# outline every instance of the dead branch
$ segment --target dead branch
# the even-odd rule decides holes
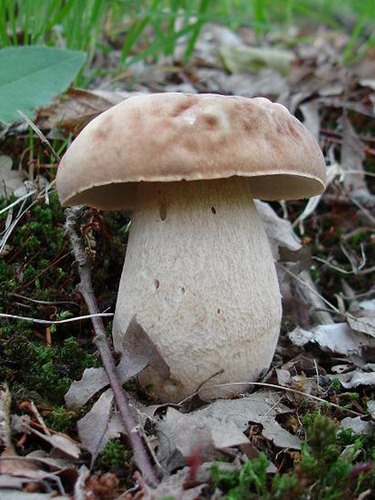
[[[66,219],[65,228],[69,236],[78,268],[80,279],[78,289],[82,295],[87,305],[90,314],[95,315],[92,320],[95,333],[94,342],[99,351],[107,375],[128,437],[134,454],[134,459],[142,474],[145,481],[151,486],[155,486],[157,482],[156,476],[152,466],[142,439],[137,424],[134,419],[130,409],[128,398],[121,384],[113,357],[108,343],[102,318],[98,315],[98,308],[96,298],[93,291],[90,268],[80,234],[79,225],[84,213],[84,207],[73,207],[66,210]]]

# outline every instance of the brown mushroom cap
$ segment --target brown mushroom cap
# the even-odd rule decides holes
[[[326,184],[326,170],[323,155],[315,140],[306,128],[281,105],[264,98],[249,98],[208,94],[163,93],[131,97],[101,114],[86,126],[72,144],[62,159],[57,176],[57,187],[61,201],[65,206],[83,204],[102,209],[132,208],[136,183],[141,181],[150,182],[192,181],[225,178],[233,176],[251,177],[251,186],[254,197],[269,200],[307,198],[323,192]]]

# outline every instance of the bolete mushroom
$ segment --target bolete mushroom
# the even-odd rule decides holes
[[[169,377],[154,362],[138,376],[142,386],[162,401],[178,401],[203,386],[206,399],[233,394],[255,380],[270,365],[278,338],[282,311],[277,277],[267,237],[254,205],[253,198],[270,200],[307,198],[322,192],[326,183],[325,162],[318,145],[307,129],[282,106],[263,98],[247,98],[232,96],[166,93],[131,97],[101,114],[84,128],[63,157],[57,175],[57,187],[63,206],[84,204],[104,210],[131,209],[133,214],[125,262],[120,283],[113,328],[114,347],[123,352],[127,341],[125,333],[134,315],[154,343],[169,369]]]

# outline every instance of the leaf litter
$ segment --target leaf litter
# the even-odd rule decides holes
[[[265,225],[275,259],[282,264],[278,269],[284,308],[293,326],[284,325],[275,360],[276,369],[270,371],[265,381],[279,385],[279,391],[261,389],[232,400],[219,400],[207,405],[194,398],[189,402],[147,408],[133,397],[132,404],[152,453],[164,472],[164,478],[158,489],[151,489],[138,478],[138,492],[150,499],[174,493],[181,498],[198,498],[210,482],[209,466],[212,461],[230,456],[235,468],[263,449],[268,450],[270,460],[277,461],[278,452],[299,451],[302,436],[291,423],[310,394],[330,403],[327,381],[338,380],[344,389],[373,390],[375,386],[373,356],[375,346],[373,304],[374,289],[353,285],[356,309],[349,308],[352,302],[332,285],[336,271],[327,265],[339,259],[335,246],[329,247],[329,233],[339,224],[349,233],[361,218],[371,227],[366,234],[373,234],[373,186],[367,162],[374,156],[374,147],[369,136],[356,131],[372,116],[375,102],[373,80],[366,75],[350,76],[337,62],[341,41],[337,38],[327,45],[324,33],[311,45],[297,44],[293,50],[280,53],[279,49],[250,47],[239,35],[219,26],[205,25],[196,47],[195,64],[188,68],[180,64],[164,69],[162,60],[156,68],[139,67],[133,88],[128,92],[121,83],[115,88],[83,90],[72,88],[50,106],[38,111],[37,124],[42,130],[60,128],[76,133],[96,115],[123,99],[140,92],[162,90],[218,92],[250,96],[265,95],[286,105],[302,119],[326,152],[330,185],[327,193],[302,204],[269,205],[257,200],[257,209]],[[78,423],[79,445],[62,433],[51,433],[25,425],[22,432],[34,435],[41,447],[48,446],[49,451],[40,449],[26,455],[24,464],[18,455],[3,463],[20,463],[25,475],[8,474],[0,476],[0,494],[9,495],[9,488],[23,493],[25,482],[32,481],[50,487],[61,495],[63,491],[57,483],[51,486],[60,473],[68,468],[78,471],[77,460],[84,448],[90,452],[92,465],[111,439],[122,439],[125,433],[117,414],[107,376],[102,368],[87,368],[80,380],[72,384],[65,397],[68,407],[81,407],[98,398]],[[118,368],[122,382],[129,382],[151,362],[161,362],[145,331],[138,340],[141,326],[134,323],[136,341],[127,347],[129,356],[121,358]],[[360,416],[346,416],[345,409],[335,413],[342,427],[359,434],[373,432],[373,423]],[[99,491],[107,480],[81,468],[73,481],[82,498],[85,490]],[[18,188],[25,177],[17,170],[11,170],[10,157],[2,156],[1,171],[8,194]],[[317,265],[306,247],[315,227],[316,249],[327,254]],[[367,244],[365,268],[355,267],[357,277],[371,266],[371,252]],[[328,307],[324,283],[329,283],[331,301],[337,294],[338,306]],[[334,219],[329,230],[323,230],[326,211],[331,211]],[[374,402],[369,399],[361,414],[374,414]],[[309,271],[320,270],[321,276],[314,284]],[[199,463],[200,479],[192,471],[194,460]],[[115,478],[109,478],[112,493],[117,488]],[[176,61],[185,48],[181,46],[176,49]],[[294,388],[306,396],[283,389]],[[189,484],[192,475],[199,484]],[[365,295],[366,300],[358,301],[356,296]],[[17,453],[6,445],[6,453]],[[2,414],[0,424],[7,426]]]

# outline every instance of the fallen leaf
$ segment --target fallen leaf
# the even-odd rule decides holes
[[[8,474],[1,473],[0,476],[0,491],[7,488],[13,489],[17,489],[21,490],[23,486],[24,482],[22,479]]]
[[[340,427],[344,429],[350,429],[356,434],[372,435],[375,430],[375,423],[368,421],[364,421],[361,417],[357,416],[358,417],[346,417],[340,421]]]
[[[301,104],[299,108],[303,115],[304,119],[303,123],[307,128],[316,140],[319,141],[320,131],[319,101],[315,100],[311,100]]]
[[[224,399],[216,401],[204,408],[188,414],[183,414],[173,408],[168,408],[166,415],[156,423],[156,431],[160,441],[158,452],[158,458],[163,466],[170,470],[171,462],[175,467],[176,459],[176,451],[185,458],[190,456],[199,448],[203,460],[209,460],[216,456],[215,450],[219,450],[248,443],[248,439],[244,433],[248,427],[249,422],[259,423],[263,426],[262,434],[276,446],[284,448],[300,449],[300,440],[281,427],[275,419],[275,415],[291,412],[289,408],[280,403],[280,393],[268,391],[260,391],[243,398],[228,400]]]
[[[26,178],[23,172],[19,170],[12,170],[12,159],[9,157],[4,155],[0,155],[0,197],[7,197],[11,194],[18,189],[23,187],[23,180]]]
[[[342,134],[341,165],[345,173],[343,180],[344,185],[352,197],[365,204],[370,203],[375,203],[375,196],[370,193],[367,186],[363,164],[365,157],[364,146],[353,127],[345,112],[341,118]]]
[[[359,309],[363,311],[375,312],[375,299],[371,299],[373,300],[367,300],[359,302],[358,307],[359,305]]]
[[[26,455],[27,458],[31,458],[35,459],[35,463],[41,463],[47,465],[54,470],[60,470],[71,467],[72,463],[71,459],[67,457],[63,458],[52,457],[50,454],[43,450],[36,450]]]
[[[171,475],[167,476],[158,484],[156,488],[152,488],[148,486],[143,482],[142,485],[142,496],[145,500],[164,499],[174,498],[180,500],[195,500],[201,498],[201,494],[203,489],[207,484],[203,482],[203,478],[200,478],[193,482],[199,482],[200,484],[189,487],[189,479],[190,469],[186,467]],[[211,473],[211,464],[208,472],[206,469],[204,479],[208,482],[210,481]]]
[[[364,79],[360,79],[359,81],[359,84],[364,87],[367,87],[374,91],[375,91],[375,79],[373,78],[368,78]]]
[[[112,408],[114,396],[112,390],[110,388],[104,392],[86,415],[76,423],[80,440],[83,446],[91,453],[93,462],[106,445],[105,438],[112,412]]]
[[[269,68],[265,68],[254,74],[245,73],[235,74],[227,74],[220,70],[212,68],[197,68],[197,74],[201,82],[204,81],[209,91],[217,93],[232,94],[247,97],[254,97],[259,96],[266,97],[274,101],[280,102],[284,101],[289,92],[289,86],[286,79],[276,71]]]
[[[356,388],[362,386],[368,386],[374,389],[375,385],[375,364],[367,364],[360,369],[358,368],[352,371],[346,373],[331,375],[327,375],[332,379],[338,379],[343,387],[347,389],[351,389]],[[367,369],[369,371],[363,371]]]
[[[232,73],[246,73],[250,71],[258,71],[265,67],[271,68],[279,72],[280,74],[285,75],[290,72],[292,62],[296,59],[293,52],[285,50],[266,47],[252,47],[241,44],[236,45],[220,47],[219,52],[223,59],[225,68]]]
[[[375,315],[369,316],[371,315],[365,316],[355,317],[352,315],[347,315],[347,321],[350,326],[354,331],[362,333],[370,336],[375,338]]]
[[[10,411],[11,405],[11,395],[7,385],[5,384],[0,387],[0,447],[2,450],[0,464],[0,474],[17,475],[35,471],[37,468],[34,463],[23,458],[18,455],[12,442],[12,436]],[[10,461],[5,459],[10,458]]]
[[[367,349],[375,348],[375,343],[373,339],[363,334],[353,331],[347,323],[336,323],[334,324],[320,325],[308,331],[298,327],[288,334],[289,339],[297,346],[303,346],[310,342],[316,343],[324,350],[330,351],[339,354],[348,356],[355,355],[362,357]]]
[[[375,420],[375,400],[369,400],[367,403],[367,409],[370,414],[372,419]]]
[[[295,233],[289,220],[280,218],[275,212],[269,204],[258,200],[254,200],[256,208],[260,218],[265,226],[266,231],[270,244],[273,256],[276,261],[280,258],[279,251],[280,248],[285,248],[293,252],[299,251],[302,247],[299,239]]]
[[[58,432],[55,433],[50,436],[42,433],[31,427],[29,429],[31,433],[37,436],[49,444],[55,449],[58,450],[66,455],[75,459],[79,458],[81,451],[77,445],[70,437],[65,434]]]
[[[5,449],[12,445],[11,434],[10,414],[11,398],[10,392],[7,384],[5,384],[0,386],[0,449]]]
[[[124,425],[119,412],[114,412],[113,407],[113,402],[114,398],[112,390],[108,389],[101,396],[88,413],[81,419],[77,423],[78,432],[81,442],[86,449],[91,453],[92,457],[91,463],[94,463],[98,455],[105,447],[109,440],[119,437],[121,433],[125,433]],[[134,406],[134,412],[138,414],[137,410]]]
[[[12,489],[1,489],[1,499],[4,500],[46,500],[50,499],[57,500],[71,500],[71,496],[57,495],[53,492],[54,493],[25,493],[21,491],[16,491]]]
[[[161,371],[164,366],[164,373],[168,376],[169,372],[155,345],[134,317],[130,323],[124,338],[124,343],[123,354],[117,369],[118,375],[122,384],[142,371],[147,366],[151,363],[155,362]],[[84,371],[81,380],[73,382],[65,396],[65,400],[68,407],[80,407],[87,403],[88,400],[98,392],[109,385],[109,380],[106,373],[103,368],[89,368]]]
[[[94,118],[101,113],[130,96],[138,94],[134,92],[114,92],[98,90],[87,90],[76,88],[71,88],[63,95],[55,99],[50,106],[40,109],[38,113],[36,122],[39,128],[44,129],[51,129],[59,127],[64,128],[75,133],[77,133]]]

